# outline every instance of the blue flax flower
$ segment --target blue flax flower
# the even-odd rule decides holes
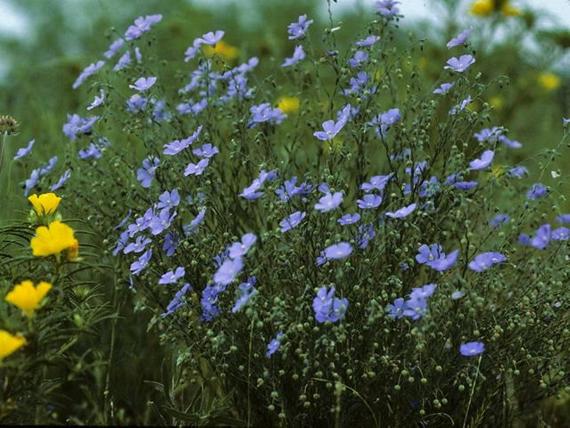
[[[466,54],[459,57],[453,57],[448,60],[446,65],[443,69],[448,69],[458,73],[462,73],[466,71],[471,65],[475,63],[475,59],[471,54]]]
[[[270,358],[271,356],[277,352],[280,347],[282,338],[284,336],[282,332],[278,332],[275,338],[270,341],[267,347],[266,356],[266,357]]]
[[[411,214],[415,210],[417,205],[416,203],[413,203],[405,207],[401,208],[394,212],[386,212],[385,215],[391,218],[398,219],[404,218]]]
[[[482,272],[488,269],[495,264],[504,263],[507,259],[503,254],[496,252],[485,252],[477,255],[468,265],[470,269],[476,272]]]
[[[294,52],[292,56],[285,59],[281,66],[284,67],[289,67],[295,65],[304,59],[305,59],[306,55],[302,46],[298,45],[297,47],[296,45]]]
[[[238,296],[234,305],[232,309],[232,313],[236,313],[240,311],[257,293],[257,291],[254,287],[256,281],[256,277],[249,277],[246,282],[240,284],[238,290]]]
[[[184,305],[184,297],[192,288],[190,284],[186,283],[175,295],[173,299],[168,303],[166,312],[162,314],[162,318],[172,314],[177,310]]]
[[[33,139],[28,142],[27,146],[22,148],[18,149],[13,159],[14,160],[19,160],[29,155],[30,154],[35,143],[35,139]]]
[[[162,285],[174,284],[178,282],[178,280],[179,280],[184,277],[185,273],[185,268],[180,266],[175,269],[176,270],[169,271],[163,274],[159,280],[159,284]]]
[[[306,213],[301,211],[297,211],[283,219],[280,223],[280,229],[282,233],[284,233],[294,228],[300,224],[305,217]]]
[[[466,44],[470,36],[471,32],[471,30],[467,29],[458,34],[458,35],[450,40],[446,45],[448,49]]]
[[[343,319],[346,313],[348,306],[348,299],[344,298],[340,299],[335,297],[335,290],[334,286],[329,289],[326,287],[321,287],[318,291],[316,296],[313,301],[313,308],[316,320],[319,323],[330,322],[334,323]]]
[[[288,29],[288,39],[293,40],[300,39],[304,37],[309,27],[314,21],[307,18],[307,15],[302,15],[298,17],[298,21],[293,23],[289,24]]]
[[[156,14],[152,15],[143,16],[136,18],[133,24],[129,27],[125,33],[124,37],[126,41],[130,41],[135,40],[141,37],[142,35],[150,30],[152,26],[158,23],[162,20],[162,15]]]
[[[460,343],[460,353],[462,356],[469,357],[477,356],[481,354],[485,351],[485,346],[483,342],[475,341],[472,342]]]
[[[155,175],[156,170],[160,164],[160,160],[156,157],[150,156],[143,160],[142,167],[137,170],[137,179],[143,188],[150,188]]]

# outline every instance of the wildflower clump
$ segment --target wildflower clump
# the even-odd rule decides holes
[[[75,144],[66,146],[67,155],[79,159],[67,189],[91,189],[95,202],[74,207],[98,231],[107,262],[151,318],[150,325],[176,355],[176,372],[214,394],[227,393],[235,419],[250,425],[330,426],[334,425],[391,426],[474,423],[481,418],[488,426],[499,426],[509,410],[503,400],[488,400],[509,391],[523,407],[559,390],[569,380],[559,353],[567,340],[567,318],[560,308],[567,304],[567,228],[552,226],[562,214],[552,186],[526,181],[532,165],[511,165],[515,151],[523,146],[505,127],[493,124],[490,106],[479,102],[488,95],[478,68],[482,61],[471,48],[472,33],[464,29],[443,45],[452,52],[438,64],[438,81],[424,82],[409,58],[422,49],[414,44],[404,53],[394,43],[401,14],[396,0],[376,1],[371,22],[348,46],[339,46],[335,35],[343,26],[326,27],[323,46],[311,43],[312,20],[304,14],[282,31],[291,43],[272,76],[261,79],[258,56],[234,65],[231,56],[210,55],[226,36],[222,29],[196,35],[178,59],[187,79],[172,91],[164,90],[168,80],[143,58],[147,44],[138,40],[160,22],[157,14],[138,19],[123,43],[114,42],[102,56],[127,55],[128,59],[90,69],[89,74],[97,98],[85,106],[99,110],[96,117],[71,113],[62,132]],[[57,220],[38,228],[31,244],[35,256],[72,254],[78,243],[71,228]],[[108,70],[112,84],[95,80],[97,70]],[[277,98],[279,94],[300,94],[298,98]],[[552,332],[550,340],[540,333],[546,329]],[[549,364],[548,384],[543,369]]]

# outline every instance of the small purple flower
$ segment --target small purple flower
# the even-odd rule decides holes
[[[240,242],[233,243],[229,248],[229,257],[233,259],[237,258],[241,258],[241,257],[246,255],[250,248],[254,245],[257,240],[256,234],[250,233],[245,233],[242,237]]]
[[[465,110],[469,104],[473,101],[471,96],[467,96],[466,98],[462,100],[459,104],[452,107],[449,112],[449,115],[455,115]]]
[[[442,247],[438,244],[433,244],[429,246],[424,244],[425,245],[420,246],[418,254],[416,256],[416,261],[421,264],[425,264],[440,272],[451,268],[455,263],[459,254],[459,250],[454,251],[448,255],[444,254]]]
[[[232,313],[236,313],[240,311],[257,293],[257,291],[254,287],[256,281],[256,277],[251,277],[245,282],[240,284],[238,290],[238,296],[234,305],[232,308]]]
[[[469,163],[469,169],[472,170],[480,170],[485,169],[490,166],[494,158],[494,151],[490,150],[485,150],[487,151],[484,151],[480,158],[474,160]]]
[[[500,142],[509,148],[514,149],[518,149],[522,147],[522,143],[518,141],[509,139],[509,138],[503,135],[502,135],[498,137],[499,142]]]
[[[306,55],[305,53],[302,45],[298,45],[297,47],[296,45],[294,52],[292,56],[285,59],[281,66],[284,67],[289,67],[295,65],[304,59],[305,59]]]
[[[388,316],[393,319],[400,319],[404,317],[404,313],[407,308],[406,301],[402,298],[396,298],[392,304],[388,304],[386,308],[386,312],[388,312]]]
[[[278,124],[282,123],[287,116],[278,108],[274,108],[268,103],[261,103],[263,104],[255,105],[250,107],[250,112],[252,116],[248,125],[250,127],[252,127],[259,123],[263,123]]]
[[[92,64],[91,64],[82,71],[73,84],[72,87],[74,90],[78,88],[83,84],[86,79],[95,74],[104,66],[105,62],[101,60],[97,62]]]
[[[506,130],[502,127],[495,126],[491,128],[485,128],[478,132],[473,135],[478,142],[482,143],[486,142],[493,143],[497,142],[500,137],[501,137]]]
[[[196,156],[202,158],[211,158],[217,154],[219,153],[219,149],[215,146],[209,143],[207,143],[202,146],[193,150],[192,153]]]
[[[493,228],[497,228],[504,224],[508,223],[510,221],[510,217],[509,215],[500,213],[501,214],[497,214],[494,218],[489,221],[490,226]]]
[[[137,93],[137,94],[132,95],[127,101],[127,111],[134,114],[138,113],[144,110],[148,104],[148,100]]]
[[[437,284],[431,283],[425,285],[421,287],[413,288],[411,293],[410,294],[410,298],[415,299],[427,299],[432,296],[435,291],[437,287]]]
[[[483,342],[472,341],[474,342],[461,343],[460,348],[460,353],[462,356],[469,357],[477,356],[481,354],[485,351],[485,346]]]
[[[319,211],[323,213],[331,211],[339,207],[343,200],[343,196],[342,192],[336,192],[333,194],[329,192],[319,199],[318,203],[315,204],[314,208]]]
[[[376,190],[382,192],[393,176],[393,173],[387,175],[383,175],[375,176],[371,177],[369,181],[362,184],[360,188],[365,192],[370,192]]]
[[[530,200],[536,200],[545,196],[548,192],[548,188],[542,184],[540,183],[536,183],[531,186],[527,193],[527,199]]]
[[[253,180],[252,184],[244,189],[240,195],[242,197],[248,200],[255,200],[259,198],[265,194],[261,190],[266,180],[270,180],[268,181],[274,180],[277,176],[276,170],[269,171],[261,170],[258,177]]]
[[[102,152],[99,146],[94,143],[90,143],[88,147],[85,149],[79,150],[78,153],[79,158],[83,160],[93,159],[97,159],[101,158],[102,154]]]
[[[478,186],[478,182],[476,181],[460,181],[453,184],[454,187],[459,190],[466,191],[471,190]]]
[[[537,249],[544,250],[549,244],[552,237],[552,230],[550,224],[544,224],[538,228],[534,237],[530,241],[531,246]]]
[[[346,120],[340,120],[335,122],[334,120],[328,120],[322,123],[323,131],[316,131],[313,135],[318,139],[322,141],[329,141],[333,139],[342,129],[346,124]]]
[[[365,194],[362,199],[357,199],[357,204],[360,209],[373,209],[378,207],[382,202],[382,197],[378,195],[372,194]]]
[[[356,213],[354,214],[346,214],[337,220],[338,223],[344,226],[353,224],[358,222],[361,218],[360,214]]]
[[[110,59],[115,56],[118,52],[124,45],[125,41],[121,38],[119,38],[112,42],[107,51],[103,54],[105,58]]]
[[[63,125],[63,132],[70,140],[74,141],[78,136],[91,134],[92,127],[99,118],[98,116],[89,117],[83,118],[76,114],[68,115],[68,119],[67,123]]]
[[[380,0],[375,3],[376,12],[380,15],[384,17],[389,18],[393,17],[399,14],[399,10],[397,5],[400,4],[400,1],[392,0]]]
[[[526,175],[528,175],[528,170],[526,167],[522,166],[516,166],[512,168],[511,168],[508,173],[509,176],[515,178],[522,178]]]
[[[298,226],[305,217],[307,213],[299,211],[296,212],[283,219],[280,223],[281,232],[284,233]]]
[[[127,245],[126,246],[123,251],[123,254],[138,253],[140,253],[146,250],[147,246],[152,243],[151,239],[148,238],[144,236],[140,235],[135,240],[135,242],[132,242]]]
[[[284,336],[282,332],[278,332],[275,338],[270,341],[267,347],[266,356],[268,358],[269,358],[274,354],[277,352],[281,345],[281,341],[283,337]]]
[[[14,160],[19,160],[29,155],[30,154],[35,143],[35,139],[33,139],[28,142],[27,146],[22,148],[18,149],[13,159]]]
[[[437,88],[433,91],[433,94],[444,95],[448,93],[453,87],[456,84],[453,82],[451,83],[443,83]]]
[[[178,206],[180,202],[180,197],[179,193],[177,189],[174,189],[170,192],[166,191],[162,193],[159,197],[159,201],[157,205],[157,209],[161,210],[162,209],[170,209],[174,208]]]
[[[563,224],[570,224],[570,214],[562,214],[558,216],[557,215],[556,219],[558,223]]]
[[[179,240],[178,239],[178,235],[172,232],[168,232],[165,236],[162,249],[167,257],[172,257],[175,253],[178,247]]]
[[[131,55],[130,51],[126,51],[119,59],[113,68],[113,71],[118,71],[122,70],[126,68],[130,65],[132,61],[131,59]],[[142,61],[142,55],[139,48],[135,46],[135,56],[137,63],[141,63]]]
[[[158,158],[151,156],[144,159],[142,163],[142,167],[137,170],[137,179],[143,188],[150,188],[155,175],[156,170],[160,164],[160,160]]]
[[[149,77],[141,77],[135,81],[135,83],[131,85],[129,85],[129,88],[133,89],[139,92],[144,92],[151,88],[156,82],[157,81],[157,77],[151,76]]]
[[[166,273],[162,275],[159,281],[159,284],[162,285],[174,284],[178,282],[178,280],[179,280],[184,277],[185,273],[185,271],[184,267],[177,267],[175,270],[166,272]]]
[[[365,51],[360,50],[356,51],[352,58],[348,59],[348,63],[352,68],[356,68],[360,66],[367,61],[368,61],[368,53]]]
[[[200,225],[203,221],[205,217],[206,212],[206,208],[202,208],[193,220],[188,224],[183,226],[184,232],[187,236],[190,235],[195,232]]]
[[[461,55],[459,58],[455,57],[450,58],[447,62],[447,64],[443,69],[448,69],[456,72],[461,73],[467,70],[471,65],[475,63],[475,58],[471,55],[467,54],[465,55]]]
[[[307,15],[302,15],[298,17],[298,21],[293,23],[289,24],[288,29],[288,40],[294,40],[299,39],[304,37],[309,27],[314,21],[307,19]]]
[[[184,305],[184,297],[192,288],[190,284],[186,283],[175,295],[173,299],[168,303],[166,312],[161,315],[163,317],[170,315],[176,311]]]
[[[297,180],[298,180],[296,176],[294,176],[290,179],[285,181],[282,187],[278,188],[275,192],[279,196],[280,200],[284,202],[288,202],[292,198],[298,196],[302,197],[307,195],[311,192],[312,188],[310,184],[306,182],[302,183],[298,186],[296,186]]]
[[[560,241],[564,241],[569,240],[570,236],[570,229],[565,227],[558,227],[560,228],[553,229],[551,235],[552,240]]]
[[[352,247],[349,243],[345,242],[340,242],[340,243],[332,245],[328,247],[323,251],[324,257],[328,260],[341,260],[347,258],[352,252]]]
[[[59,189],[64,186],[67,181],[71,178],[71,170],[67,169],[58,180],[57,182],[50,186],[50,190],[55,191]]]
[[[495,264],[506,262],[507,258],[503,254],[496,252],[485,252],[477,255],[468,265],[470,269],[476,272],[482,272],[490,268]]]
[[[202,129],[202,126],[199,126],[195,132],[191,136],[181,140],[175,140],[168,143],[164,145],[164,149],[163,153],[170,156],[175,155],[181,152],[194,143],[201,133]]]
[[[206,168],[209,164],[209,159],[207,158],[203,158],[205,159],[201,159],[198,163],[189,163],[185,169],[184,174],[184,176],[195,175],[202,175]]]
[[[365,38],[357,41],[353,44],[358,47],[369,47],[373,45],[378,41],[380,40],[380,37],[375,35],[370,35]]]
[[[373,120],[369,123],[376,128],[376,132],[379,137],[384,137],[390,128],[401,120],[401,114],[399,108],[393,108],[373,118]]]
[[[154,215],[153,216],[150,221],[149,226],[152,234],[156,236],[162,233],[169,228],[177,214],[175,210],[171,215],[170,209],[162,209],[158,216]]]
[[[130,267],[130,270],[133,275],[137,275],[139,274],[147,267],[150,260],[152,256],[152,249],[149,249],[139,257],[139,259],[132,263]]]
[[[385,215],[391,218],[399,219],[404,218],[411,214],[415,210],[417,205],[416,203],[413,203],[405,207],[401,208],[394,212],[386,212]]]
[[[158,23],[162,20],[162,15],[157,14],[151,15],[143,16],[136,18],[133,24],[129,27],[125,33],[124,37],[126,41],[131,41],[140,38],[142,35],[150,30],[152,26]]]
[[[315,313],[315,318],[318,323],[330,322],[334,323],[343,319],[346,313],[348,306],[348,300],[345,298],[339,299],[335,297],[335,290],[334,286],[329,289],[326,287],[322,287],[318,291],[316,296],[313,301],[313,309]]]
[[[210,45],[214,45],[218,43],[223,37],[225,33],[225,32],[221,30],[218,30],[213,32],[209,32],[205,34],[200,38],[201,44]]]
[[[366,249],[368,246],[371,240],[375,237],[376,233],[373,224],[363,224],[358,227],[357,245],[361,249]]]
[[[234,258],[236,259],[228,258],[220,265],[214,276],[214,282],[219,285],[226,286],[233,282],[239,274],[243,268],[244,263],[241,257]]]
[[[470,36],[471,32],[472,31],[468,29],[463,31],[455,37],[450,40],[446,45],[448,49],[466,44]]]
[[[100,106],[104,103],[106,97],[103,89],[101,89],[99,95],[95,96],[93,100],[89,106],[87,106],[86,110],[90,111]]]
[[[418,263],[423,264],[428,264],[440,258],[443,253],[443,249],[439,244],[435,244],[429,245],[429,246],[425,244],[420,246],[419,251],[415,258]]]

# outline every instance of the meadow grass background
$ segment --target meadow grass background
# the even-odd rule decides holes
[[[322,0],[268,1],[253,2],[256,12],[250,16],[237,4],[211,7],[179,1],[141,0],[124,1],[106,0],[77,2],[50,0],[19,0],[16,5],[27,13],[34,30],[32,36],[23,39],[6,37],[0,38],[1,49],[11,66],[1,83],[0,114],[9,114],[20,122],[20,134],[9,139],[7,158],[33,138],[37,139],[33,154],[22,162],[13,162],[1,172],[0,223],[25,216],[29,208],[21,186],[32,170],[58,154],[62,164],[66,146],[70,144],[62,133],[67,114],[80,111],[90,98],[84,90],[72,91],[71,85],[83,68],[100,56],[117,34],[122,32],[137,16],[160,13],[164,16],[163,22],[152,31],[161,56],[153,65],[158,76],[168,72],[173,63],[181,65],[184,51],[195,37],[217,28],[226,30],[225,40],[240,49],[240,61],[255,55],[260,58],[260,66],[256,71],[256,81],[275,86],[282,96],[298,90],[285,74],[268,75],[283,58],[291,54],[292,46],[286,39],[286,26],[304,13],[318,20],[314,27],[322,30],[328,23]],[[552,186],[554,192],[567,196],[570,189],[568,150],[557,150],[563,135],[562,118],[570,116],[570,70],[566,67],[570,37],[569,28],[542,30],[535,26],[541,12],[530,12],[523,17],[504,19],[489,19],[464,16],[460,26],[456,20],[445,16],[436,24],[402,20],[399,44],[425,37],[423,47],[417,49],[412,60],[418,63],[425,87],[429,88],[440,75],[442,65],[449,56],[444,43],[465,25],[475,29],[473,46],[477,56],[477,65],[485,80],[493,82],[488,97],[473,104],[476,109],[485,101],[494,107],[495,115],[489,126],[505,124],[510,130],[509,136],[524,143],[523,149],[509,153],[514,164],[520,163],[532,168],[528,182],[541,181]],[[63,402],[78,393],[92,395],[90,417],[70,422],[164,422],[164,416],[181,417],[168,397],[176,397],[183,404],[201,393],[197,386],[193,397],[177,397],[177,391],[189,387],[164,359],[172,358],[170,343],[161,343],[159,335],[139,327],[148,323],[150,316],[117,298],[110,287],[105,297],[119,314],[99,337],[93,336],[83,345],[84,349],[106,347],[110,336],[120,329],[121,339],[114,351],[113,370],[110,375],[100,366],[89,367],[89,377],[80,371],[63,386]],[[335,34],[340,43],[350,44],[371,14],[362,5],[354,8],[343,8],[340,29]],[[216,421],[215,409],[224,409],[224,396],[212,396],[197,406],[197,416],[207,414],[210,421]],[[114,414],[109,409],[96,407],[103,402],[98,397],[107,391],[111,383],[116,405],[125,414]],[[173,94],[182,84],[187,76],[172,74],[162,82],[170,82]],[[568,408],[568,400],[545,404],[546,412],[560,413],[560,408]],[[129,137],[115,130],[113,144],[129,144]],[[113,273],[106,272],[98,279],[103,283],[116,284]],[[53,175],[53,181],[65,167],[61,164]],[[322,45],[322,40],[314,38],[316,46]],[[89,195],[81,195],[83,201],[89,202]],[[566,210],[570,209],[570,202],[566,201]]]

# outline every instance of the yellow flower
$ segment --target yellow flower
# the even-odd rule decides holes
[[[492,14],[494,10],[495,4],[495,0],[476,0],[471,6],[471,14],[479,16],[488,16]]]
[[[521,10],[513,6],[507,2],[502,6],[501,12],[506,16],[520,16],[522,12],[521,11]]]
[[[203,51],[206,56],[210,56],[218,55],[230,61],[236,59],[239,55],[239,50],[238,48],[227,43],[223,41],[220,41],[213,46],[204,46]]]
[[[540,73],[537,79],[539,84],[548,91],[553,91],[559,88],[561,84],[561,80],[560,77],[553,73],[548,72]]]
[[[42,300],[52,287],[50,283],[41,281],[35,288],[32,282],[28,280],[16,285],[6,296],[5,301],[14,305],[23,311],[26,316],[31,317],[33,316],[35,310],[39,307]]]
[[[24,337],[16,335],[13,335],[8,332],[4,330],[0,330],[0,361],[13,353],[26,344],[26,341]]]
[[[495,109],[499,110],[503,108],[504,106],[504,99],[500,96],[496,95],[498,96],[494,96],[489,99],[489,104]]]
[[[60,254],[63,250],[68,250],[68,257],[71,261],[77,259],[79,242],[75,239],[73,229],[60,221],[55,221],[46,226],[41,226],[36,229],[36,234],[32,239],[30,244],[32,249],[33,255],[42,257]]]
[[[494,164],[491,168],[490,174],[497,179],[501,177],[505,174],[506,170],[506,169],[504,165]]]
[[[298,111],[300,106],[300,101],[298,97],[293,97],[283,96],[278,99],[277,107],[285,114],[294,113]]]
[[[34,194],[27,198],[32,205],[34,210],[38,216],[50,215],[54,213],[57,209],[61,200],[55,193],[48,193],[39,195]]]

